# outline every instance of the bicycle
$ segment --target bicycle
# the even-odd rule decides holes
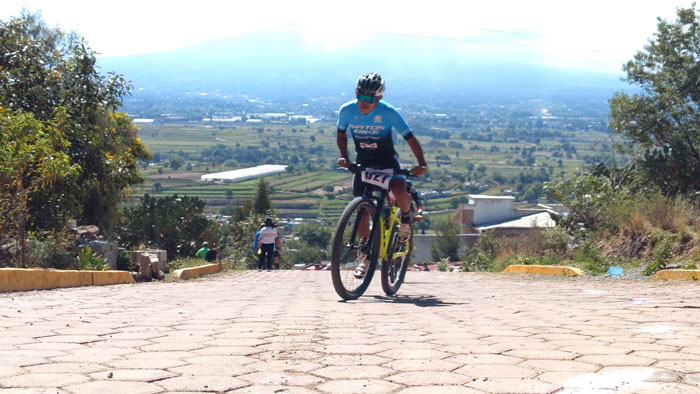
[[[356,164],[350,164],[347,169],[355,174],[359,174],[366,185],[363,196],[354,198],[346,207],[339,220],[332,245],[331,262],[332,280],[336,293],[345,300],[353,300],[359,298],[366,290],[371,282],[379,259],[382,261],[381,272],[381,280],[383,291],[390,296],[395,294],[403,283],[413,247],[413,228],[406,243],[397,242],[401,213],[399,208],[390,201],[388,187],[393,174],[411,175],[408,170],[379,170],[364,168]],[[361,263],[363,259],[369,259],[369,264],[363,277],[356,276],[355,270]]]

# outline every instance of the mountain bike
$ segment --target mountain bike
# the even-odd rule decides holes
[[[388,188],[392,175],[397,174],[410,175],[408,170],[380,170],[365,168],[355,164],[349,164],[348,169],[361,178],[366,185],[363,196],[354,198],[346,207],[339,220],[332,245],[331,266],[333,285],[338,295],[345,300],[354,300],[361,296],[367,289],[377,268],[378,261],[382,260],[381,271],[381,280],[383,291],[388,295],[394,295],[403,283],[413,247],[413,228],[406,243],[397,242],[401,214],[400,209],[390,200]],[[358,276],[355,271],[364,259],[368,264],[364,275]]]

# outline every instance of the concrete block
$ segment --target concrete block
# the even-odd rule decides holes
[[[126,284],[135,283],[134,279],[130,272],[122,271],[91,271],[92,275],[92,285],[105,285],[122,284]]]
[[[190,279],[204,275],[211,274],[221,271],[221,266],[218,264],[208,264],[203,266],[194,267],[179,269],[173,272],[173,279],[180,279],[185,280]]]
[[[544,275],[567,276],[584,276],[586,275],[584,271],[578,268],[565,266],[532,265],[510,265],[502,272],[507,273],[534,274]]]

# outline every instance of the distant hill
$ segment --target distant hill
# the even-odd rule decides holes
[[[246,94],[283,100],[306,100],[316,97],[338,96],[342,93],[352,94],[352,85],[359,74],[368,71],[377,71],[386,76],[389,94],[398,96],[405,95],[432,100],[479,99],[485,97],[567,97],[573,95],[594,98],[609,98],[614,91],[624,87],[619,75],[542,67],[492,57],[488,60],[467,55],[460,51],[460,42],[441,39],[386,35],[329,53],[319,45],[312,45],[291,29],[270,32],[257,32],[199,44],[188,48],[149,54],[99,59],[98,63],[103,71],[115,71],[125,76],[143,94],[177,94],[185,92],[218,90],[227,94]]]

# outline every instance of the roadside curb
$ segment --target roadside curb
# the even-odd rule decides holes
[[[201,266],[180,269],[173,271],[172,279],[186,280],[198,277],[204,275],[212,274],[219,272],[221,268],[220,264],[209,264]]]
[[[131,284],[136,283],[130,272],[124,271],[89,271],[67,270],[39,269],[0,268],[0,293],[18,291],[45,290],[57,288],[74,287],[98,285]]]
[[[584,271],[578,268],[566,266],[533,265],[510,265],[504,269],[503,273],[524,274],[552,275],[561,276],[584,276],[586,275]]]
[[[650,279],[661,280],[693,280],[695,281],[700,280],[700,270],[661,270],[654,274]]]

